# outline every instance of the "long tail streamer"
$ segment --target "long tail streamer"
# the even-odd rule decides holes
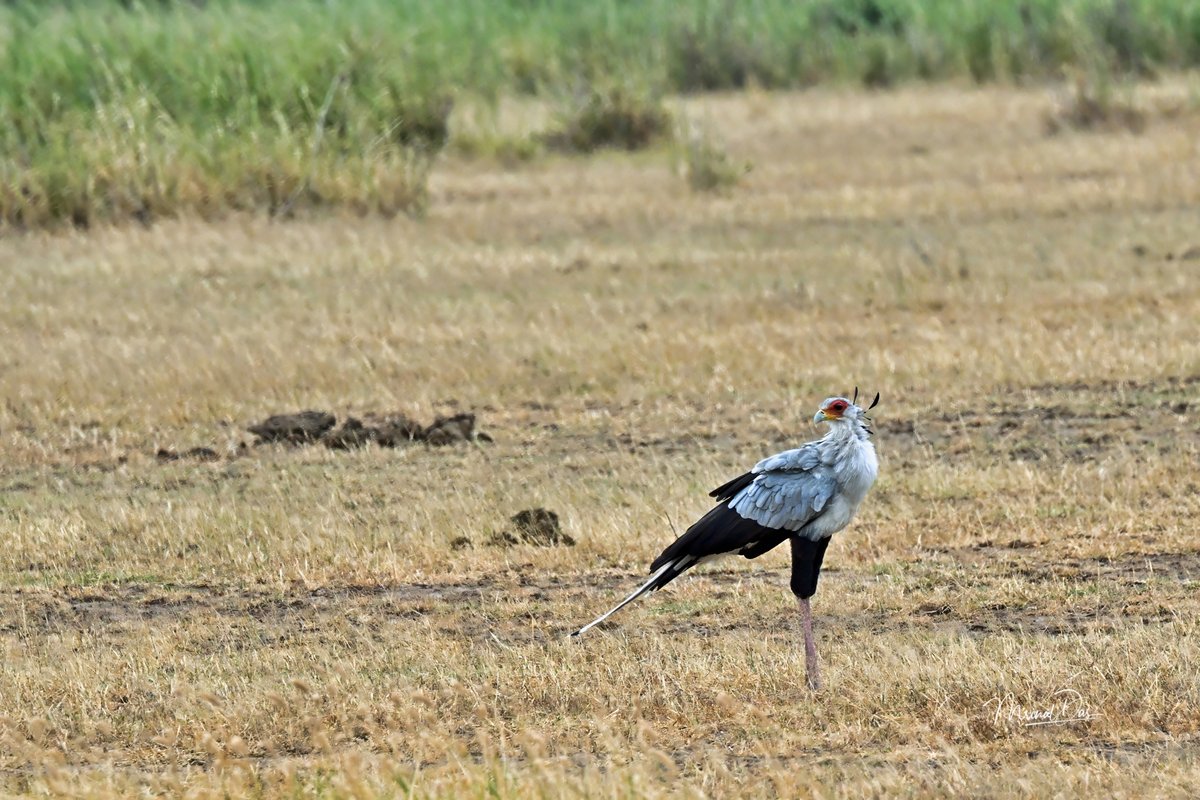
[[[675,566],[677,560],[666,564],[651,576],[649,580],[612,609],[585,626],[574,632],[571,636],[580,636],[588,630],[604,621],[621,609],[653,589],[656,582],[665,574]]]

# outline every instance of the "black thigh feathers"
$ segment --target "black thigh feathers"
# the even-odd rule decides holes
[[[791,540],[792,552],[792,565],[791,588],[794,594],[801,599],[807,599],[815,593],[823,558],[831,537],[815,541],[794,536]]]

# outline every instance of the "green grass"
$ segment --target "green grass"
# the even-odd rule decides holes
[[[754,0],[670,0],[582,2],[515,0],[308,2],[215,0],[208,2],[17,2],[0,6],[0,220],[22,228],[69,220],[80,226],[107,219],[148,219],[187,210],[207,215],[244,207],[286,212],[308,205],[338,204],[386,214],[423,208],[429,157],[445,145],[453,100],[465,94],[486,102],[511,93],[534,94],[568,106],[587,87],[627,83],[657,93],[759,87],[801,87],[829,81],[884,86],[915,79],[1019,80],[1058,76],[1065,67],[1142,74],[1200,64],[1200,5],[1188,0],[1031,0],[1020,5],[966,0]]]

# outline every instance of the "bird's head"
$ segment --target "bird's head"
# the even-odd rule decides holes
[[[857,387],[852,400],[845,397],[830,397],[823,401],[813,419],[814,424],[822,422],[828,422],[833,425],[861,422],[864,428],[869,421],[866,411],[876,406],[879,401],[878,393],[868,409],[864,409],[856,404],[858,393]]]

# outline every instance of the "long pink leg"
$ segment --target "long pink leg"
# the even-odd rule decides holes
[[[798,598],[801,615],[805,649],[807,678],[807,683],[810,689],[816,690],[821,688],[820,672],[815,642],[812,627],[812,614],[809,600],[805,598]]]

